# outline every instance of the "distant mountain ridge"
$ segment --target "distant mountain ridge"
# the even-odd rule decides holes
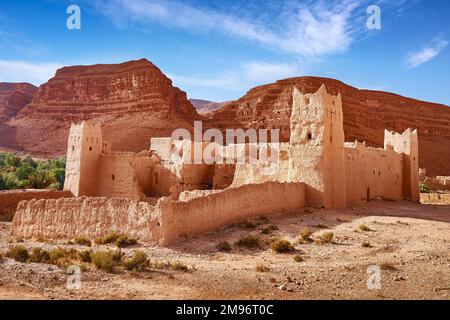
[[[206,100],[198,99],[189,99],[189,100],[193,105],[196,109],[199,114],[202,115],[207,115],[219,110],[232,102],[232,101],[223,102],[219,103]]]
[[[172,82],[154,65],[146,59],[122,63],[66,67],[57,71],[55,76],[38,89],[30,84],[0,84],[0,148],[18,151],[44,157],[51,157],[66,153],[68,131],[71,123],[86,120],[102,123],[105,140],[112,141],[114,150],[125,151],[148,150],[150,138],[170,136],[175,129],[182,128],[192,130],[193,120],[202,120],[205,128],[217,128],[224,130],[228,128],[279,128],[281,141],[289,141],[290,133],[289,121],[292,107],[292,92],[295,87],[305,93],[313,93],[324,83],[329,93],[342,95],[346,141],[366,141],[368,146],[383,147],[384,129],[401,132],[410,127],[418,129],[419,141],[419,160],[421,168],[426,168],[429,175],[450,175],[450,107],[444,105],[417,100],[386,92],[361,90],[334,79],[314,77],[303,77],[286,79],[251,89],[248,93],[236,101],[219,103],[197,99],[188,100],[186,93],[173,86]]]

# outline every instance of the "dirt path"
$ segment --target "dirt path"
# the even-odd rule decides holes
[[[259,225],[255,227],[231,226],[209,234],[185,239],[168,248],[153,246],[137,246],[147,253],[152,261],[181,261],[192,269],[188,272],[168,270],[151,270],[134,275],[123,272],[111,274],[92,269],[82,273],[82,290],[70,290],[66,288],[67,276],[59,267],[41,264],[22,264],[6,258],[0,265],[0,299],[240,299],[450,299],[450,206],[426,206],[404,202],[383,202],[366,204],[339,211],[309,210],[302,214],[274,217],[267,221],[257,219],[251,220]],[[289,254],[276,254],[269,248],[270,238],[274,236],[297,242],[299,231],[308,226],[316,237],[323,232],[334,232],[334,243],[321,245],[313,243],[295,245],[296,252]],[[216,252],[215,245],[225,239],[232,244],[238,239],[249,234],[256,234],[262,239],[263,247],[255,250],[235,248],[229,253]],[[369,290],[367,286],[367,269],[369,265],[378,265],[391,270],[381,270],[381,289]],[[5,251],[10,245],[9,241],[10,223],[2,223],[0,227],[0,250]],[[279,228],[270,235],[261,234],[261,229],[272,223]],[[64,245],[24,242],[29,247],[41,246],[48,248]],[[268,270],[262,273],[255,269],[258,264]],[[300,255],[304,261],[298,262],[294,261],[295,255]],[[372,231],[361,231],[362,224]],[[83,248],[65,245],[69,248]]]

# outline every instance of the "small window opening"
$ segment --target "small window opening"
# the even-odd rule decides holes
[[[72,146],[72,151],[76,150],[75,149],[75,146]]]
[[[90,146],[89,149],[89,151],[92,151],[92,146]]]
[[[115,179],[115,175],[112,175],[112,179],[114,182]]]
[[[308,141],[311,141],[312,139],[312,133],[310,132],[309,131],[307,135]]]

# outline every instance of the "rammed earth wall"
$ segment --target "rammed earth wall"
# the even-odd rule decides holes
[[[264,214],[268,215],[286,213],[300,212],[304,205],[304,183],[286,183],[268,182],[263,184],[249,185],[230,189],[186,201],[173,201],[163,198],[154,206],[147,203],[128,199],[110,198],[82,198],[50,200],[38,200],[24,201],[20,203],[13,221],[12,235],[23,238],[70,239],[80,236],[94,238],[112,232],[122,233],[145,242],[159,242],[166,244],[176,240],[179,236],[196,234],[209,231],[243,218]]]

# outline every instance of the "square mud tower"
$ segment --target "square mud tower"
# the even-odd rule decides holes
[[[328,94],[325,85],[320,88],[315,94],[303,94],[296,88],[294,89],[292,110],[290,122],[291,126],[289,166],[288,178],[289,182],[304,182],[306,186],[306,197],[307,205],[329,208],[343,208],[346,204],[345,179],[343,115],[341,97]]]

